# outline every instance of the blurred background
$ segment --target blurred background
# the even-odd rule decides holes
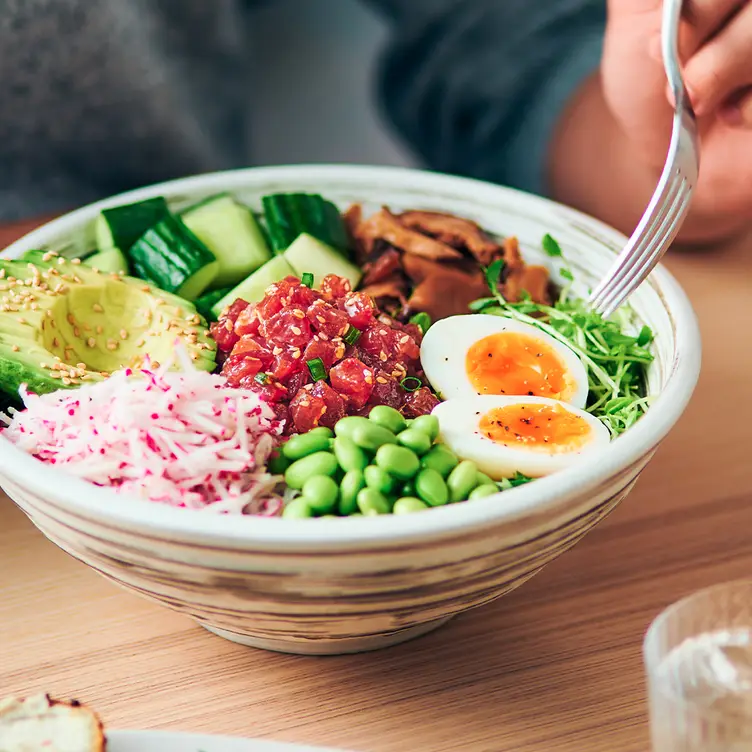
[[[374,104],[373,79],[378,54],[386,37],[386,27],[380,17],[356,0],[276,0],[254,14],[255,48],[254,81],[249,82],[249,96],[254,99],[253,154],[255,164],[281,164],[301,162],[340,162],[405,165],[414,163],[409,154],[386,130]]]

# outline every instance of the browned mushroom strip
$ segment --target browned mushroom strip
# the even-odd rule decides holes
[[[433,260],[460,260],[462,256],[460,252],[443,243],[404,226],[387,208],[383,209],[358,225],[353,232],[355,240],[361,244],[368,254],[372,251],[376,241],[380,239],[401,250],[406,253]]]
[[[361,284],[366,287],[383,281],[401,269],[402,265],[401,260],[401,254],[393,248],[387,248],[384,252],[379,255],[373,260],[366,263],[363,267],[363,278]]]
[[[437,212],[421,211],[407,211],[397,216],[404,226],[426,234],[458,250],[465,249],[476,258],[479,263],[487,265],[497,258],[501,256],[502,252],[500,245],[487,236],[485,232],[473,221]]]

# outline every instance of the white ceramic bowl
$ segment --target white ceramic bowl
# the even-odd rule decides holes
[[[228,517],[165,507],[125,498],[75,479],[37,461],[0,438],[0,484],[45,535],[63,549],[117,583],[190,616],[217,635],[248,645],[302,654],[357,652],[387,646],[427,632],[458,613],[488,602],[516,588],[577,541],[624,498],[661,441],[681,415],[694,389],[700,368],[700,339],[693,310],[679,286],[663,268],[633,298],[634,309],[656,334],[655,360],[650,373],[650,388],[660,394],[646,416],[594,460],[497,496],[411,515],[327,520],[290,520]],[[539,244],[545,231],[558,239],[578,281],[591,285],[605,270],[625,238],[598,221],[539,198],[476,181],[402,169],[347,166],[299,166],[235,171],[190,178],[143,189],[80,209],[36,230],[9,247],[8,255],[17,256],[32,248],[91,244],[90,223],[101,208],[162,194],[182,205],[223,190],[258,208],[261,195],[278,191],[316,191],[344,205],[355,200],[369,205],[446,211],[474,219],[492,232],[518,235],[527,259],[540,261]]]

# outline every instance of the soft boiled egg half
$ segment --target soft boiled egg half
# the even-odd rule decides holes
[[[476,395],[472,397],[449,400],[438,405],[431,413],[439,419],[440,439],[458,456],[476,463],[479,470],[496,480],[514,476],[518,472],[533,477],[541,477],[563,469],[581,460],[589,454],[608,445],[610,441],[610,433],[603,423],[588,413],[567,403],[545,397],[525,396]]]
[[[508,318],[486,314],[469,314],[453,316],[436,322],[426,332],[421,348],[421,364],[429,382],[444,400],[482,395],[514,395],[542,397],[564,401],[582,409],[585,405],[588,393],[588,381],[586,369],[575,353],[565,344],[534,326]]]

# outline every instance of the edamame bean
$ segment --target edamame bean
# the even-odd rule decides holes
[[[447,478],[452,471],[458,464],[459,460],[454,453],[442,444],[438,444],[431,449],[421,460],[421,465],[426,468],[430,468],[436,470],[443,478]]]
[[[363,472],[359,470],[350,470],[345,475],[340,483],[338,509],[340,514],[344,516],[351,516],[358,509],[357,504],[357,496],[359,491],[364,488],[365,482]]]
[[[378,466],[391,475],[401,480],[407,480],[415,476],[420,468],[420,462],[417,455],[412,451],[405,447],[387,444],[380,447],[376,453],[375,461]]]
[[[406,429],[397,435],[398,443],[406,447],[414,452],[419,456],[426,454],[431,449],[432,443],[430,437],[425,433],[416,429]]]
[[[267,468],[270,473],[276,475],[280,475],[284,473],[290,463],[278,450],[275,450],[273,454],[271,455],[267,464]]]
[[[407,514],[425,510],[429,508],[421,499],[413,497],[402,497],[396,501],[392,510],[395,515]]]
[[[285,472],[285,482],[290,488],[297,489],[301,489],[306,481],[310,478],[317,475],[334,475],[339,466],[335,457],[331,452],[319,451],[304,457],[292,463]]]
[[[396,434],[404,429],[406,425],[404,417],[394,408],[384,405],[377,405],[369,412],[369,419],[372,421]]]
[[[391,475],[381,468],[375,465],[370,465],[364,469],[364,477],[366,486],[376,489],[385,495],[389,494],[393,491],[395,483]]]
[[[417,475],[415,481],[415,486],[418,497],[432,507],[439,506],[446,504],[449,499],[449,490],[444,480],[438,472],[431,468],[424,468]]]
[[[302,496],[314,512],[318,514],[325,514],[331,512],[334,508],[337,501],[339,489],[336,482],[330,477],[326,475],[319,475],[308,478],[303,485],[302,490]]]
[[[328,438],[333,438],[334,434],[330,428],[323,426],[319,426],[315,428],[306,433],[324,436]]]
[[[385,514],[390,514],[391,507],[386,497],[379,491],[373,488],[366,487],[359,492],[357,496],[357,505],[363,515],[367,516]]]
[[[479,471],[477,474],[477,486],[488,485],[495,485],[495,481],[489,476]]]
[[[478,471],[475,463],[468,460],[464,460],[457,465],[449,475],[446,482],[449,489],[450,501],[455,502],[468,499],[469,492],[477,486],[477,475]]]
[[[334,428],[334,432],[337,437],[343,436],[351,439],[353,434],[357,426],[367,425],[365,426],[371,425],[370,421],[366,418],[361,416],[348,416],[337,421]]]
[[[315,428],[314,430],[306,433],[294,435],[282,446],[281,451],[284,457],[288,460],[292,462],[320,451],[327,451],[330,447],[330,436],[323,433],[317,433]]]
[[[333,440],[333,450],[340,466],[343,470],[348,471],[355,469],[362,470],[368,465],[368,458],[363,450],[349,438],[345,436],[339,436]]]
[[[366,450],[374,452],[383,445],[388,444],[396,444],[397,440],[395,435],[389,430],[371,421],[366,421],[366,424],[360,424],[355,427],[352,433],[351,438],[357,445]]]
[[[296,497],[287,503],[284,508],[282,514],[282,518],[293,519],[301,519],[313,517],[315,514],[304,498],[300,497]]]
[[[413,423],[411,425],[411,429],[418,430],[428,435],[432,442],[435,441],[438,436],[440,428],[438,419],[432,415],[421,415],[414,419]]]
[[[473,500],[499,493],[498,487],[494,484],[484,484],[478,486],[470,492],[468,498]]]

